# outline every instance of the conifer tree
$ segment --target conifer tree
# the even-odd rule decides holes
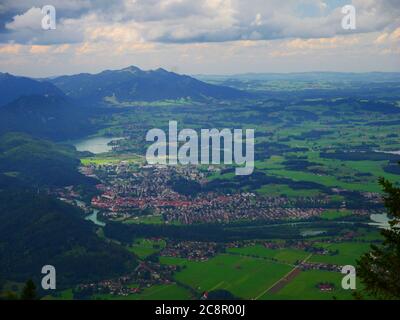
[[[372,245],[370,251],[362,256],[358,262],[357,274],[361,279],[365,287],[366,293],[380,299],[400,299],[400,188],[395,187],[392,183],[381,177],[380,182],[385,193],[384,200],[384,204],[388,211],[388,215],[390,219],[389,223],[390,227],[381,231],[384,240],[382,244],[378,245]]]
[[[26,283],[21,294],[21,300],[37,300],[36,287],[33,281],[31,279],[26,282]]]

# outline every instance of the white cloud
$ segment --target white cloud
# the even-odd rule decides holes
[[[51,46],[36,45],[32,45],[29,52],[35,54],[46,54],[51,50]]]
[[[55,37],[48,34],[29,34],[29,30],[40,28],[41,14],[38,7],[31,7],[21,14],[17,14],[5,26],[10,30],[19,31],[5,35],[0,35],[0,42],[11,41],[25,43],[43,44],[82,41],[89,41],[85,37],[88,33],[85,27],[88,22],[106,28],[110,25],[118,24],[120,28],[131,27],[135,23],[133,32],[139,32],[145,41],[171,43],[237,41],[249,39],[260,40],[287,38],[311,38],[332,37],[349,32],[341,28],[341,20],[343,16],[339,7],[329,11],[325,2],[320,0],[204,0],[122,0],[110,2],[93,2],[74,0],[67,5],[66,2],[56,1],[54,5],[59,16],[58,27],[63,31],[57,33]],[[396,28],[400,23],[400,6],[393,0],[352,0],[357,10],[357,30],[352,33],[370,32]],[[316,7],[318,14],[304,16],[298,12],[301,7]],[[28,1],[27,3],[37,3],[37,1]],[[125,33],[120,34],[125,37]]]
[[[17,10],[18,11],[22,11],[32,7],[36,7],[41,8],[45,5],[52,5],[60,10],[73,11],[80,11],[84,9],[88,9],[93,8],[93,4],[95,7],[95,1],[85,0],[67,0],[69,1],[61,0],[53,0],[49,1],[37,0],[26,0],[22,1],[16,0],[2,0],[2,7],[8,10],[13,11]]]
[[[8,23],[5,24],[6,29],[13,30],[26,30],[24,29],[32,30],[36,30],[36,31],[41,29],[41,23],[43,16],[41,10],[41,8],[33,7],[28,10],[22,14],[14,16],[12,21]]]
[[[233,73],[243,71],[293,70],[298,72],[302,68],[314,70],[342,68],[347,67],[368,69],[375,65],[377,69],[399,68],[398,45],[400,38],[400,7],[397,0],[348,0],[357,7],[357,31],[346,31],[341,28],[342,13],[339,7],[332,9],[328,1],[316,0],[140,0],[92,1],[79,0],[65,1],[51,1],[57,10],[57,29],[46,31],[41,29],[40,1],[18,1],[4,0],[1,9],[9,15],[5,21],[6,32],[0,32],[0,69],[16,65],[17,61],[26,68],[32,63],[30,58],[34,53],[39,73],[41,64],[53,62],[52,73],[61,73],[68,68],[68,72],[75,70],[97,71],[106,68],[135,64],[148,68],[163,66],[173,68],[178,64],[183,72]],[[385,51],[385,59],[376,59]],[[245,65],[246,70],[239,69]],[[56,58],[62,56],[62,61]]]

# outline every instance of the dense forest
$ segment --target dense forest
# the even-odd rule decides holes
[[[60,288],[83,282],[115,276],[123,273],[136,264],[136,259],[131,253],[98,237],[94,226],[83,219],[84,211],[58,200],[53,196],[47,194],[48,187],[61,187],[72,185],[84,187],[91,192],[94,188],[95,180],[88,179],[77,171],[79,163],[78,154],[74,148],[57,144],[18,133],[9,133],[0,137],[0,268],[3,279],[25,282],[28,278],[39,279],[42,266],[50,264],[55,266],[58,274],[57,284]]]
[[[83,185],[89,187],[96,182],[91,179],[89,179],[79,173],[77,168],[80,163],[76,150],[71,146],[65,146],[48,141],[34,138],[22,133],[8,133],[0,136],[0,180],[13,178],[21,184],[36,187],[52,186]]]
[[[117,275],[127,271],[129,267],[134,266],[136,262],[133,255],[115,245],[109,244],[98,238],[92,224],[82,219],[82,212],[78,209],[48,196],[27,191],[20,192],[0,191],[0,267],[3,277],[10,280],[21,281],[31,278],[36,279],[40,277],[42,266],[49,264],[55,266],[58,274],[57,281],[60,288],[78,283]]]

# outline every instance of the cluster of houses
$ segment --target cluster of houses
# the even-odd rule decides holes
[[[142,292],[144,288],[150,287],[154,285],[173,283],[173,273],[177,270],[176,266],[163,265],[153,262],[148,261],[144,262],[140,262],[131,274],[113,279],[109,279],[97,282],[81,284],[77,287],[78,291],[88,296],[99,294],[109,294],[117,296],[127,296],[133,294],[138,294]]]
[[[185,258],[189,260],[198,261],[205,261],[215,256],[219,252],[221,251],[221,247],[217,243],[211,242],[204,242],[182,241],[168,241],[166,247],[162,250],[160,254],[161,256]]]
[[[343,266],[339,265],[325,263],[313,262],[306,262],[302,261],[298,263],[298,267],[302,270],[306,271],[307,270],[320,270],[325,271],[340,272]]]
[[[316,286],[318,290],[319,289],[322,292],[330,292],[334,290],[335,290],[335,284],[331,283],[327,283],[326,282],[322,283],[318,283]]]

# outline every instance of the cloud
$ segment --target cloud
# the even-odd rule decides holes
[[[133,43],[136,42],[143,42],[140,31],[139,32],[140,26],[133,22],[128,24],[122,24],[118,23],[107,25],[100,25],[86,30],[86,39],[93,41],[110,41],[112,42],[117,41],[122,43],[129,42]]]
[[[373,43],[380,49],[380,54],[385,55],[399,55],[400,53],[400,27],[396,28],[398,29],[395,29],[391,32],[383,32],[379,34],[376,38]]]
[[[30,8],[35,7],[41,8],[45,5],[52,5],[61,11],[59,13],[70,14],[74,14],[86,12],[94,8],[96,2],[100,3],[103,1],[78,0],[67,0],[69,1],[61,0],[53,0],[49,1],[35,0],[26,0],[22,1],[10,0],[2,0],[1,7],[3,12],[7,11],[12,12],[21,12],[25,11]]]
[[[374,43],[377,44],[381,44],[386,42],[389,36],[389,35],[390,34],[385,32],[381,34],[375,39]]]
[[[302,49],[306,50],[309,49],[313,50],[326,49],[330,49],[342,47],[347,46],[357,45],[361,41],[357,37],[351,36],[353,37],[346,37],[340,36],[342,37],[323,38],[313,39],[296,39],[288,42],[286,46],[290,49]]]
[[[386,32],[380,33],[378,37],[374,40],[374,43],[378,45],[389,45],[387,44],[395,45],[400,47],[400,27],[399,27],[391,32]]]
[[[15,44],[8,44],[6,45],[0,45],[0,53],[3,54],[14,55],[19,53],[21,48],[21,45]]]
[[[25,29],[34,30],[36,31],[41,29],[41,23],[43,16],[40,8],[32,7],[27,11],[23,14],[14,16],[12,21],[8,23],[5,24],[6,29],[13,30],[18,30]]]
[[[398,28],[392,32],[391,36],[390,37],[395,41],[399,41],[400,39],[400,27]]]
[[[44,54],[48,53],[51,49],[51,46],[37,45],[32,45],[29,52],[35,54]]]
[[[179,60],[179,70],[191,73],[225,73],[247,71],[296,71],[330,69],[365,69],[390,70],[399,69],[400,7],[397,0],[337,0],[333,1],[313,0],[125,0],[106,1],[73,0],[69,1],[51,0],[57,11],[57,29],[44,31],[41,26],[43,2],[31,0],[22,1],[2,0],[0,7],[0,69],[13,70],[23,74],[27,69],[37,76],[43,72],[64,73],[87,71],[99,71],[106,68],[117,68],[132,64],[147,68],[163,66],[175,69]],[[357,29],[353,31],[343,30],[341,26],[341,5],[353,3],[357,10]]]
[[[71,47],[69,44],[62,44],[64,45],[60,45],[54,48],[53,52],[57,54],[64,53],[68,51]]]
[[[123,28],[131,28],[130,37],[140,32],[140,38],[148,42],[173,43],[216,42],[250,40],[266,40],[292,38],[316,38],[331,37],[350,33],[341,28],[342,13],[339,6],[330,8],[324,0],[250,0],[208,0],[134,0],[96,1],[74,0],[72,1],[52,1],[57,10],[57,28],[60,32],[44,33],[39,31],[41,18],[39,1],[25,1],[25,11],[16,14],[4,24],[7,32],[0,33],[0,42],[10,42],[40,44],[85,42],[90,41],[91,33],[89,29],[93,26],[114,32],[114,41],[126,39],[128,33]],[[357,10],[357,29],[351,33],[362,33],[396,29],[400,23],[400,8],[396,0],[352,0]],[[3,6],[10,12],[22,9],[22,4],[15,5],[13,1],[6,1]]]
[[[189,14],[182,14],[187,12],[187,4],[192,1],[175,1],[161,0],[157,2],[166,4],[158,7],[157,14],[135,16],[135,12],[141,12],[146,6],[139,0],[134,4],[138,6],[137,11],[132,11],[133,17],[138,19],[149,27],[145,33],[145,38],[151,41],[170,43],[239,41],[248,39],[259,40],[281,39],[294,37],[307,38],[333,37],[337,35],[346,34],[350,32],[342,29],[341,22],[343,15],[339,6],[328,11],[326,3],[318,0],[289,0],[285,1],[275,0],[252,0],[250,5],[248,1],[235,0],[219,1],[200,1],[202,5],[197,4]],[[354,0],[354,4],[357,9],[358,29],[351,33],[362,33],[383,30],[399,23],[400,7],[390,0],[366,1]],[[173,14],[167,9],[174,6]],[[158,32],[148,31],[154,29]]]

